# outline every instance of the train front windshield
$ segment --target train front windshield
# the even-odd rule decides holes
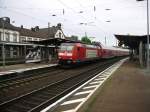
[[[74,47],[73,45],[67,44],[62,44],[60,47],[60,51],[72,51]]]

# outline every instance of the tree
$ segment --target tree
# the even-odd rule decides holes
[[[88,44],[91,44],[91,40],[86,36],[85,36],[81,38],[81,42]]]

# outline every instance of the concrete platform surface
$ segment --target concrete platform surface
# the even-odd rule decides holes
[[[83,112],[150,112],[150,72],[146,72],[145,70],[140,68],[136,62],[134,62],[126,61],[112,76],[109,80],[107,80],[105,84],[101,89],[98,94],[99,95],[94,96],[91,101],[86,107],[84,110],[80,110],[80,112],[82,111]]]
[[[3,67],[4,66],[0,66],[0,75],[7,74],[15,72],[19,72],[28,70],[42,68],[50,66],[55,66],[58,64],[52,63],[54,64],[46,63],[27,63],[23,64],[10,65]]]

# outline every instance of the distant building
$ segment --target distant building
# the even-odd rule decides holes
[[[20,63],[30,62],[29,60],[33,59],[37,61],[42,61],[48,58],[48,56],[47,52],[52,54],[53,56],[54,46],[46,46],[34,44],[31,44],[30,41],[38,41],[50,38],[65,38],[65,36],[61,28],[61,24],[56,25],[58,26],[54,26],[47,28],[39,28],[39,26],[29,29],[24,28],[22,24],[21,27],[17,27],[13,25],[10,23],[10,19],[7,17],[6,16],[4,21],[3,18],[0,18],[0,65],[2,64],[3,60],[2,46],[4,45],[5,49],[5,60],[7,64],[11,64]]]
[[[17,27],[20,34],[20,41],[22,42],[26,41],[24,42],[29,41],[38,41],[43,39],[54,38],[60,38],[65,39],[65,36],[61,28],[61,24],[56,25],[58,26],[54,26],[47,28],[39,28],[39,26],[37,26],[33,28],[29,29],[23,28],[23,26],[19,27],[21,28]]]

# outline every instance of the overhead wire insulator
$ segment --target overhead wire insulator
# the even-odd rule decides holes
[[[65,14],[65,10],[63,8],[63,16]]]

